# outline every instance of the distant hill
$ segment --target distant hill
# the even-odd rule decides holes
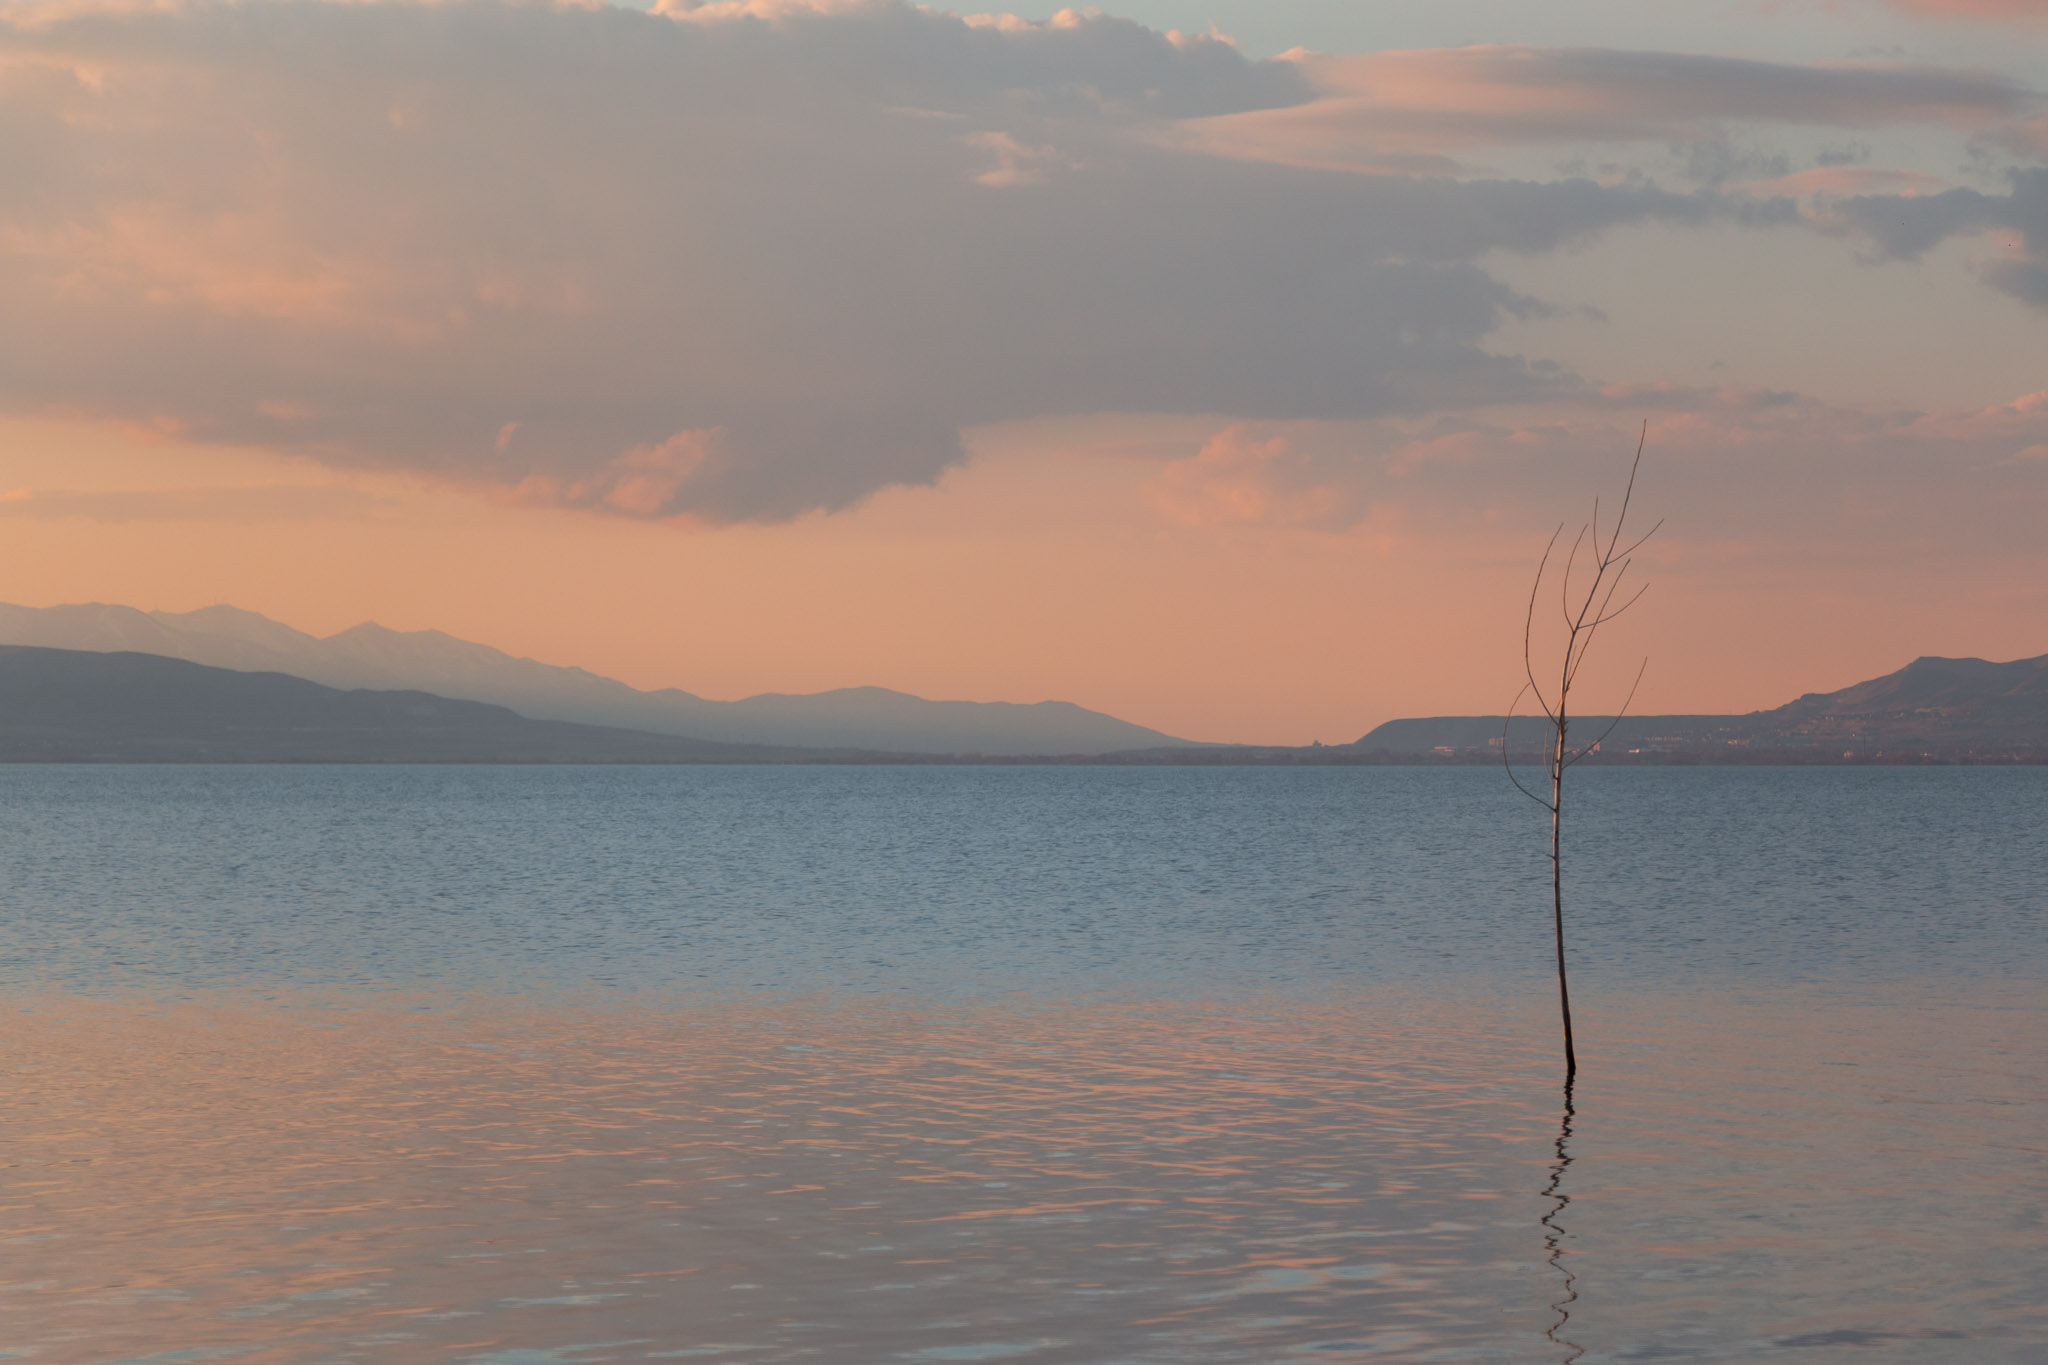
[[[29,609],[0,605],[0,761],[724,763],[941,761],[977,756],[1004,762],[1095,761],[1142,765],[1239,764],[1311,765],[1498,761],[1501,716],[1432,717],[1387,721],[1351,744],[1306,747],[1195,745],[1059,702],[1033,706],[929,701],[876,688],[714,703],[676,691],[645,693],[573,668],[556,668],[434,632],[403,633],[365,625],[323,640],[230,607],[174,615],[103,606]],[[2048,762],[2048,656],[2009,662],[1924,657],[1890,675],[1745,715],[1629,716],[1616,725],[1595,762]],[[1515,754],[1535,757],[1545,739],[1541,717],[1519,716],[1509,736]],[[1574,721],[1575,742],[1599,736],[1608,720],[1592,715]]]
[[[277,673],[231,671],[143,653],[104,653],[0,645],[0,762],[497,763],[755,763],[831,759],[829,754],[707,742],[625,730],[528,719],[502,707],[408,691],[344,691]]]
[[[1809,694],[1778,708],[1739,715],[1624,717],[1603,746],[1601,757],[1609,761],[1792,762],[1892,761],[2048,761],[2048,656],[2001,663],[1929,656],[1888,675],[1833,692]],[[1374,728],[1350,748],[1389,756],[1464,759],[1499,756],[1502,716],[1399,719]],[[1518,716],[1508,738],[1515,753],[1534,752],[1545,742],[1546,721]],[[1581,742],[1599,736],[1609,718],[1588,716],[1573,722],[1572,735]]]
[[[1189,743],[1064,701],[1027,704],[932,701],[874,686],[804,695],[766,694],[737,701],[712,701],[675,689],[646,692],[578,668],[547,665],[434,631],[399,632],[369,622],[322,639],[236,607],[216,606],[186,613],[150,612],[96,603],[36,609],[0,604],[0,644],[94,651],[135,651],[231,669],[282,673],[342,689],[411,690],[508,707],[524,716],[630,729],[718,742],[823,749],[851,748],[911,754],[1082,755]]]

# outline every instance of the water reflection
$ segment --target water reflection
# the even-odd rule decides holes
[[[1572,1201],[1562,1188],[1564,1176],[1573,1161],[1568,1149],[1575,1112],[1573,1097],[1575,1077],[1568,1075],[1563,1085],[1563,1111],[1554,1146],[1555,1159],[1550,1168],[1550,1179],[1542,1193],[1553,1204],[1539,1221],[1543,1228],[1547,1262],[1560,1275],[1562,1296],[1551,1305],[1555,1318],[1544,1334],[1553,1345],[1565,1348],[1564,1365],[1570,1365],[1584,1355],[1584,1348],[1563,1334],[1570,1321],[1570,1306],[1577,1301],[1576,1275],[1566,1266],[1564,1240],[1568,1233],[1556,1219]]]
[[[1857,1342],[1861,1360],[2041,1360],[2048,1265],[2039,1183],[2048,1012],[2032,1007],[1841,1005],[1801,997],[1730,1004],[1605,998],[1583,1026],[1603,1065],[1557,1108],[1546,1001],[1387,997],[1374,1000],[885,1008],[783,999],[421,1009],[401,1000],[113,1006],[70,999],[22,1002],[0,1040],[0,1295],[10,1349],[42,1362],[169,1358],[354,1362],[994,1360],[1060,1363],[1378,1361],[1589,1358],[1804,1359],[1814,1343]],[[1541,1220],[1547,1265],[1527,1233]]]

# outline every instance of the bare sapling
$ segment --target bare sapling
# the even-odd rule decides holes
[[[1535,657],[1537,604],[1550,562],[1565,525],[1561,523],[1545,548],[1530,595],[1524,638],[1525,681],[1509,708],[1500,746],[1509,781],[1550,813],[1550,861],[1557,974],[1568,1080],[1577,1072],[1566,964],[1561,870],[1565,772],[1597,750],[1627,712],[1648,664],[1645,657],[1625,700],[1598,738],[1575,749],[1569,740],[1571,693],[1600,628],[1625,613],[1639,600],[1647,584],[1636,587],[1618,606],[1614,605],[1635,552],[1662,526],[1661,520],[1639,538],[1622,543],[1647,429],[1645,423],[1618,512],[1603,544],[1599,500],[1595,500],[1592,519],[1581,528],[1562,567],[1559,599],[1564,629],[1562,658],[1550,690],[1539,681]],[[1524,696],[1533,696],[1547,718],[1548,797],[1524,784],[1514,771],[1508,731]],[[1582,593],[1573,591],[1574,572],[1581,574]]]

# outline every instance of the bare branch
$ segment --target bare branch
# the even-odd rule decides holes
[[[1573,624],[1569,605],[1570,597],[1570,579],[1581,544],[1585,541],[1588,528],[1584,524],[1575,540],[1564,567],[1560,592],[1560,606],[1562,618],[1569,629]]]
[[[1584,628],[1589,632],[1596,628],[1599,617],[1605,614],[1624,577],[1627,570],[1632,561],[1624,561],[1607,583],[1607,589],[1595,614],[1595,621],[1586,624]]]
[[[1647,418],[1640,429],[1638,447],[1633,458],[1620,512],[1616,522],[1607,557],[1610,561],[1615,557],[1613,551],[1618,542],[1632,498],[1633,485],[1636,479],[1647,436]]]
[[[1589,630],[1603,616],[1607,614],[1609,605],[1618,591],[1627,571],[1632,564],[1632,560],[1623,560],[1609,581],[1607,590],[1595,615],[1595,622],[1588,625]]]
[[[1598,595],[1612,561],[1602,555],[1596,542],[1590,551],[1595,569],[1594,579],[1588,589],[1585,601],[1581,604],[1577,617],[1573,619],[1567,607],[1566,618],[1568,627],[1576,634],[1583,626],[1587,613],[1592,610],[1593,601]]]
[[[1535,679],[1532,652],[1533,614],[1541,583],[1556,542],[1561,534],[1564,523],[1560,523],[1547,545],[1533,584],[1525,624],[1524,658],[1527,687],[1554,725],[1558,715],[1550,706]]]
[[[1502,752],[1504,769],[1513,785],[1525,795],[1554,814],[1556,809],[1551,802],[1529,790],[1514,773],[1510,757],[1509,730],[1520,698],[1531,690],[1526,683],[1512,701],[1504,719],[1502,735]]]
[[[1647,667],[1646,657],[1621,707],[1600,736],[1570,759],[1564,766],[1569,768],[1598,748],[1626,716]]]
[[[1647,584],[1619,609],[1610,613],[1609,606],[1631,562],[1625,560],[1612,579],[1595,619],[1583,626],[1584,640],[1578,647],[1577,657],[1572,664],[1567,682],[1575,681],[1576,676],[1597,634],[1598,627],[1626,611],[1647,589]]]
[[[1620,557],[1625,559],[1630,556],[1656,534],[1665,521],[1661,518],[1651,529],[1625,549],[1620,552]]]
[[[1634,605],[1647,591],[1650,584],[1644,583],[1631,598],[1620,607],[1603,615],[1588,626],[1589,630],[1596,626],[1615,619],[1622,615]]]

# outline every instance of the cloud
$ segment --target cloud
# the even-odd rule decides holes
[[[2039,93],[1998,74],[1905,64],[1796,65],[1705,55],[1596,49],[1476,46],[1342,56],[1298,52],[1287,54],[1317,98],[1207,118],[1171,131],[1183,144],[1252,159],[1368,170],[1403,169],[1389,158],[1440,157],[1467,150],[1553,143],[1670,141],[1719,142],[1728,123],[1768,123],[1853,128],[1920,122],[1978,130],[1998,127],[2039,106]]]
[[[488,3],[220,5],[15,5],[0,15],[0,406],[89,414],[312,455],[334,466],[402,468],[523,498],[626,515],[769,521],[849,506],[881,486],[930,482],[962,458],[961,428],[1066,412],[1224,412],[1246,419],[1350,419],[1538,398],[1576,388],[1573,375],[1486,349],[1501,320],[1541,311],[1478,264],[1491,251],[1544,252],[1626,222],[1791,219],[1790,203],[1670,193],[1645,185],[1340,175],[1177,146],[1161,129],[1318,101],[1303,62],[1249,60],[1226,42],[1070,12],[1048,23],[967,20],[891,1],[672,5],[667,14]],[[1830,94],[1773,96],[1786,111],[1966,110],[2009,98],[1994,81],[1862,72],[1811,77]]]
[[[0,494],[0,517],[47,519],[77,519],[113,523],[152,521],[252,523],[338,518],[355,519],[369,516],[392,504],[389,499],[347,487],[312,485],[260,485],[149,490],[19,490]]]
[[[1760,194],[1798,198],[1851,196],[1883,192],[1926,194],[1939,192],[1947,186],[1934,177],[1916,172],[1880,169],[1853,165],[1823,165],[1751,183],[1745,188]]]
[[[1492,508],[1525,525],[1554,501],[1552,489],[1604,488],[1625,465],[1641,431],[1647,442],[1644,488],[1671,522],[1671,539],[1774,545],[1779,553],[1814,544],[1837,556],[1882,555],[1929,540],[1977,554],[2033,549],[2048,505],[2048,391],[1979,409],[1877,412],[1840,407],[1786,392],[1623,386],[1500,417],[1441,416],[1347,424],[1235,424],[1218,432],[1198,454],[1168,465],[1146,488],[1147,499],[1165,519],[1187,525],[1307,526],[1336,532],[1390,513],[1419,530],[1451,532],[1480,523]]]
[[[1887,0],[1893,7],[1909,13],[1935,19],[1963,18],[2038,22],[2048,18],[2048,12],[2035,0]]]
[[[2048,161],[2048,114],[2013,123],[1986,136],[1985,141],[1990,145],[2021,159],[2032,162]]]
[[[2003,255],[1979,266],[1979,274],[1988,285],[2039,308],[2048,309],[2048,167],[2011,172],[2011,191],[2004,195],[1989,195],[1973,189],[1957,189],[1930,195],[1875,195],[1850,198],[1828,206],[1828,222],[1868,240],[1882,259],[1913,260],[1950,237],[1996,231],[2002,238]]]
[[[967,457],[956,427],[908,412],[872,417],[856,412],[807,413],[794,407],[789,412],[751,417],[736,426],[679,431],[658,442],[639,445],[573,473],[534,472],[503,493],[504,500],[525,505],[578,508],[641,519],[683,516],[699,521],[780,520],[792,514],[788,494],[794,489],[816,507],[847,507],[879,486],[927,484]]]
[[[1239,423],[1216,434],[1195,456],[1166,465],[1143,489],[1147,500],[1168,519],[1191,527],[1240,523],[1298,526],[1329,530],[1343,529],[1362,520],[1370,506],[1369,491],[1339,462],[1303,449],[1292,436],[1277,433],[1261,434]]]

